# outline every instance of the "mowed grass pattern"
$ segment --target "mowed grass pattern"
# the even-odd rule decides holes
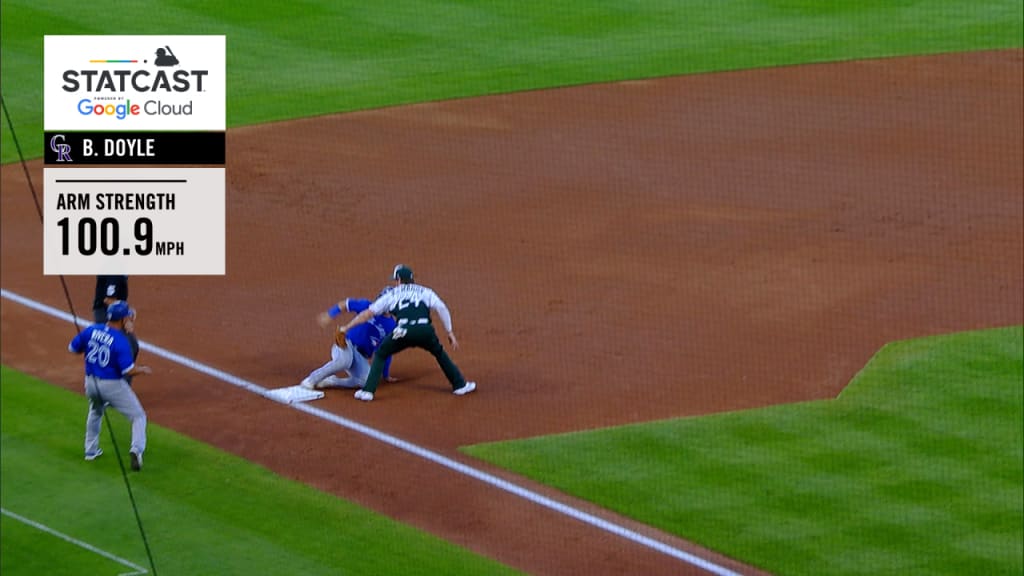
[[[466,452],[778,574],[834,575],[921,574],[1020,574],[1024,569],[1024,352],[1021,326],[894,343],[884,348],[837,399],[542,438],[469,447]]]
[[[281,477],[244,460],[150,424],[150,444],[143,471],[129,477],[159,574],[206,574],[247,576],[257,574],[318,575],[359,574],[515,574],[511,569],[446,542],[299,483]],[[106,426],[100,438],[105,454],[92,463],[83,461],[83,435],[87,403],[85,398],[4,368],[0,374],[0,443],[0,501],[5,509],[140,566],[148,568],[145,552]],[[0,572],[5,576],[37,576],[41,574],[120,574],[132,570],[3,515],[1,537]],[[110,419],[125,459],[130,436],[126,419],[111,410]]]
[[[596,0],[495,2],[443,0],[377,2],[208,2],[143,0],[118,7],[67,1],[3,0],[0,65],[3,95],[26,156],[42,155],[43,34],[223,34],[227,36],[228,124],[234,126],[408,103],[589,83],[812,62],[1022,46],[1024,25],[1019,0],[837,1],[794,0],[646,1]],[[6,121],[0,130],[3,163],[18,159]]]
[[[0,517],[0,541],[3,547],[0,557],[0,574],[13,574],[59,576],[105,575],[111,576],[139,572],[128,565],[30,525],[5,515]]]
[[[47,34],[226,34],[228,51],[228,123],[233,126],[406,103],[595,82],[812,62],[1022,46],[1024,21],[1019,0],[895,0],[853,0],[594,1],[493,3],[479,1],[242,3],[144,0],[130,4],[3,0],[0,27],[0,88],[27,157],[42,154],[42,35]],[[816,567],[844,565],[849,573],[905,573],[910,565],[927,574],[930,561],[915,554],[936,542],[917,540],[916,528],[900,528],[900,521],[945,522],[947,535],[961,535],[950,548],[968,552],[936,557],[937,573],[981,573],[1021,565],[1002,561],[1021,552],[999,536],[1014,513],[1020,516],[1020,501],[1007,496],[1007,487],[1020,489],[1020,462],[1011,458],[985,476],[969,475],[954,450],[986,445],[983,437],[898,435],[914,422],[879,408],[847,409],[843,401],[713,417],[737,424],[722,441],[737,446],[754,444],[771,450],[701,450],[703,423],[670,423],[625,433],[565,464],[583,466],[574,482],[633,516],[661,515],[668,530],[697,524],[708,541],[738,541],[721,549],[756,555],[775,546],[788,573],[822,573]],[[221,574],[246,573],[252,566],[232,566],[226,557],[251,554],[264,574],[288,563],[287,573],[386,573],[379,560],[369,567],[348,556],[347,533],[310,540],[301,521],[266,521],[277,508],[254,519],[245,508],[265,512],[263,499],[224,479],[205,477],[217,498],[238,487],[239,510],[223,511],[202,483],[161,484],[155,457],[139,480],[159,562],[169,561],[165,551],[182,542],[200,551],[193,565],[184,553],[169,556],[178,573],[209,573],[204,562],[217,562]],[[77,453],[84,410],[81,397],[58,406],[56,414],[17,404],[49,426],[22,439],[9,435],[7,388],[11,375],[4,371],[3,505],[47,489],[25,502],[56,518],[94,516],[103,541],[138,563],[143,557],[122,495],[110,492],[115,481],[110,452],[92,467]],[[395,573],[500,573],[502,569],[473,562],[435,565],[432,560],[451,556],[451,547],[438,542],[439,550],[412,549],[413,567],[389,561]],[[851,518],[889,492],[908,504],[892,509],[885,523],[871,514],[853,528],[823,529],[821,517]],[[20,574],[8,562],[53,552],[43,544],[26,551],[5,517],[0,573]],[[975,511],[967,525],[952,523],[947,516],[962,508],[973,510],[973,499],[943,508],[934,504],[960,494],[1009,506],[987,513]],[[992,405],[1006,407],[1002,399],[974,395],[965,402],[975,411],[956,410],[962,421],[985,430]],[[888,467],[915,470],[924,477],[885,484],[863,482],[886,474]],[[0,162],[18,159],[5,119],[0,122]],[[225,456],[200,446],[204,467],[216,471]],[[245,534],[236,545],[207,540],[237,528]],[[298,499],[288,509],[317,511],[332,504]],[[177,527],[184,516],[190,525],[212,524],[193,537]],[[525,466],[532,454],[515,449],[502,457]],[[831,425],[847,428],[844,447],[828,436]],[[877,539],[880,545],[836,549],[860,538]],[[354,531],[375,530],[387,542],[386,532],[362,518]],[[705,472],[725,489],[707,490],[699,475]],[[912,542],[907,554],[891,541],[894,533]],[[893,451],[921,451],[926,460],[907,459]],[[18,483],[12,473],[23,466],[32,479]],[[786,530],[765,527],[764,515],[774,517]],[[334,511],[327,525],[351,513]],[[696,440],[680,447],[681,432]],[[891,426],[896,439],[875,430]],[[123,439],[128,431],[115,415]],[[1001,446],[1000,431],[989,441]],[[194,458],[190,448],[177,456]],[[51,507],[51,494],[62,494]]]

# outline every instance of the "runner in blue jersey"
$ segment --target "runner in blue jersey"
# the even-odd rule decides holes
[[[312,372],[299,385],[311,389],[340,388],[357,389],[364,385],[370,369],[369,360],[385,337],[395,328],[397,322],[389,316],[382,315],[372,317],[370,321],[347,334],[343,346],[336,343],[332,345],[331,360]],[[359,313],[369,308],[372,300],[347,298],[336,303],[332,308],[318,316],[319,324],[324,327],[343,312]],[[390,381],[389,373],[390,361],[384,368],[384,378]],[[347,377],[337,377],[338,372],[347,372]]]
[[[135,471],[141,470],[143,454],[146,448],[146,412],[125,377],[152,373],[148,367],[135,365],[132,347],[125,330],[126,323],[130,321],[134,313],[124,301],[117,301],[108,306],[106,323],[98,323],[89,326],[73,338],[69,345],[69,352],[84,355],[85,389],[89,402],[85,439],[85,460],[93,460],[102,454],[99,444],[102,418],[108,404],[131,421],[130,466]]]
[[[392,277],[398,284],[380,295],[368,308],[358,314],[347,324],[338,328],[337,338],[343,338],[347,333],[376,316],[390,314],[396,318],[397,327],[386,337],[375,354],[365,385],[353,395],[360,401],[372,401],[383,373],[384,364],[395,354],[409,348],[421,348],[432,354],[448,380],[455,395],[463,396],[477,389],[476,383],[465,379],[459,369],[450,358],[438,338],[431,321],[431,311],[436,312],[443,325],[452,349],[458,349],[458,342],[453,331],[450,312],[445,303],[432,289],[414,282],[412,269],[399,263],[393,270]]]

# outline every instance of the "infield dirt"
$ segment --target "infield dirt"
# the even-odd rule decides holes
[[[1024,90],[1020,49],[770,69],[587,86],[424,104],[235,129],[228,132],[227,277],[132,277],[131,293],[143,339],[267,387],[291,386],[327,359],[331,337],[313,318],[338,298],[375,296],[396,262],[406,263],[448,302],[462,347],[452,357],[480,389],[465,398],[454,397],[429,355],[411,351],[396,357],[393,372],[402,382],[382,385],[374,403],[357,402],[348,391],[331,391],[317,406],[506,478],[735,568],[741,565],[460,455],[461,445],[835,396],[881,345],[892,340],[1024,322]],[[700,571],[412,456],[156,358],[143,358],[156,372],[136,387],[152,420],[533,574],[669,574]],[[41,227],[20,164],[2,167],[2,287],[62,309],[67,307],[58,278],[42,276]],[[80,360],[63,354],[72,327],[4,300],[2,310],[2,362],[79,392]],[[68,278],[77,314],[89,315],[93,278]],[[160,446],[151,446],[146,467],[159,469]],[[31,162],[32,181],[42,183],[42,164]]]

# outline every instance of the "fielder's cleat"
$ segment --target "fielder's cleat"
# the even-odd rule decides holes
[[[308,378],[306,378],[301,381],[299,385],[304,388],[312,390],[317,388],[317,385]]]
[[[102,449],[97,449],[96,452],[89,454],[91,453],[86,453],[85,456],[85,460],[88,461],[92,461],[101,456],[103,453]]]
[[[373,400],[374,396],[374,393],[361,389],[355,392],[354,397],[359,400],[368,402]]]
[[[130,452],[130,468],[134,471],[140,471],[142,467],[142,455],[134,452]]]
[[[466,382],[462,387],[453,390],[453,394],[461,396],[468,394],[472,392],[476,389],[476,382]]]

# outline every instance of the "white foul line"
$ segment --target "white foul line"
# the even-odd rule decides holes
[[[740,574],[703,558],[661,542],[619,525],[567,505],[485,472],[481,471],[409,442],[327,411],[302,403],[290,404],[272,395],[269,389],[154,345],[139,341],[140,348],[161,357],[250,392],[308,414],[336,424],[485,483],[499,489],[564,515],[705,570],[718,576],[740,576]],[[76,317],[63,311],[0,288],[0,296],[56,318],[75,323]],[[77,323],[90,324],[85,320],[79,318]]]
[[[96,547],[55,530],[47,526],[24,517],[0,507],[0,513],[39,530],[60,538],[60,539],[128,567],[134,570],[133,572],[120,574],[117,576],[138,576],[149,572],[145,569],[136,565],[131,562],[100,549]]]

